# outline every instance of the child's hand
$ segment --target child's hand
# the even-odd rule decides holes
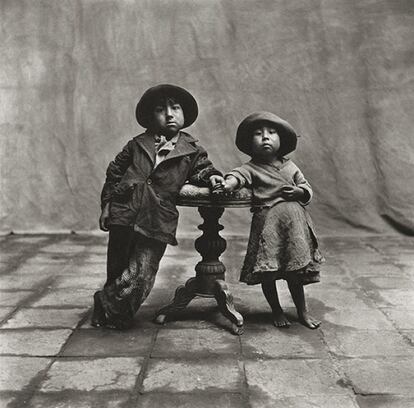
[[[223,177],[218,175],[214,175],[210,177],[210,189],[214,194],[219,193],[221,193],[223,190],[224,185],[225,181]]]
[[[107,224],[109,220],[109,203],[107,203],[102,210],[101,217],[100,215],[99,221],[99,225],[101,230],[106,232],[107,230],[108,232],[108,228]]]
[[[304,195],[304,190],[296,186],[288,185],[284,185],[281,190],[281,194],[284,199],[288,201],[299,201],[303,199]]]
[[[239,182],[237,178],[231,175],[228,175],[224,180],[224,186],[223,184],[224,193],[230,194],[237,190],[239,186]]]

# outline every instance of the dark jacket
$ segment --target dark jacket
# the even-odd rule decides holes
[[[106,179],[101,196],[101,203],[102,207],[110,201],[110,212],[109,225],[116,225],[133,226],[134,230],[144,235],[172,245],[178,244],[175,237],[178,219],[178,212],[176,208],[176,201],[180,190],[187,181],[198,186],[206,186],[211,175],[222,174],[214,168],[204,148],[196,144],[197,140],[185,132],[181,132],[175,147],[159,165],[154,170],[155,150],[154,136],[148,131],[133,138],[127,144],[109,165],[106,174]]]

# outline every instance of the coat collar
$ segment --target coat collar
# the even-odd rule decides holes
[[[190,154],[197,152],[197,148],[193,145],[197,140],[187,133],[183,132],[180,132],[180,135],[174,149],[167,155],[163,162],[165,162],[172,159]]]
[[[152,164],[156,163],[155,162],[155,148],[154,135],[148,132],[146,132],[137,136],[135,139],[139,146],[144,150]]]
[[[194,153],[198,150],[192,144],[198,141],[189,134],[181,131],[179,137],[174,149],[169,153],[163,161],[164,162],[171,159],[190,154]],[[153,165],[155,162],[155,148],[154,135],[148,131],[136,137],[136,141],[145,152]]]

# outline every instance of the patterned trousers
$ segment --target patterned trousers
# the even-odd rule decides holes
[[[113,326],[119,328],[127,328],[132,325],[133,317],[149,294],[154,284],[160,261],[166,250],[166,244],[161,242],[144,236],[140,234],[134,233],[132,239],[128,259],[128,266],[115,281],[105,286],[103,290],[98,293],[107,318],[109,326]]]

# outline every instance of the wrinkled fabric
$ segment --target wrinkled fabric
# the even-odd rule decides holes
[[[109,227],[109,233],[107,251],[107,264],[106,268],[107,272],[107,278],[105,286],[108,286],[114,282],[124,271],[128,267],[129,261],[129,257],[131,253],[131,247],[134,242],[134,234],[133,228],[123,226],[113,225]]]
[[[102,291],[98,292],[106,315],[109,322],[119,328],[127,328],[131,326],[133,318],[136,313],[149,294],[154,284],[160,261],[166,250],[166,244],[134,233],[134,235],[128,259],[128,266],[119,277],[117,277],[113,283],[106,285]]]
[[[154,167],[155,167],[160,163],[167,157],[168,153],[174,149],[179,137],[179,133],[168,141],[164,135],[159,136],[155,135],[155,152],[156,150]]]
[[[155,166],[156,149],[155,144],[155,135],[147,132],[132,139],[128,143],[109,165],[107,169],[105,182],[101,195],[101,208],[109,202],[109,225],[117,225],[132,226],[136,232],[151,238],[173,245],[178,244],[175,237],[178,221],[178,212],[176,208],[176,199],[181,188],[187,180],[196,185],[207,186],[211,175],[222,174],[213,167],[204,148],[197,144],[195,139],[185,132],[181,132],[175,145],[157,166]]]
[[[296,186],[302,188],[307,194],[307,199],[300,204],[307,205],[311,200],[313,195],[313,191],[310,185],[298,167],[289,158],[283,158],[282,163],[278,166],[274,164],[257,163],[252,160],[233,170],[227,174],[237,178],[239,182],[239,188],[246,186],[252,188],[253,196],[253,203],[265,206],[271,206],[284,200],[279,190],[281,186],[286,185]]]
[[[284,279],[291,282],[304,285],[319,282],[320,265],[324,260],[319,250],[317,239],[312,222],[305,208],[296,202],[280,202],[272,207],[260,209],[254,213],[251,225],[251,230],[246,254],[240,277],[240,281],[250,284],[257,284],[270,279]]]

